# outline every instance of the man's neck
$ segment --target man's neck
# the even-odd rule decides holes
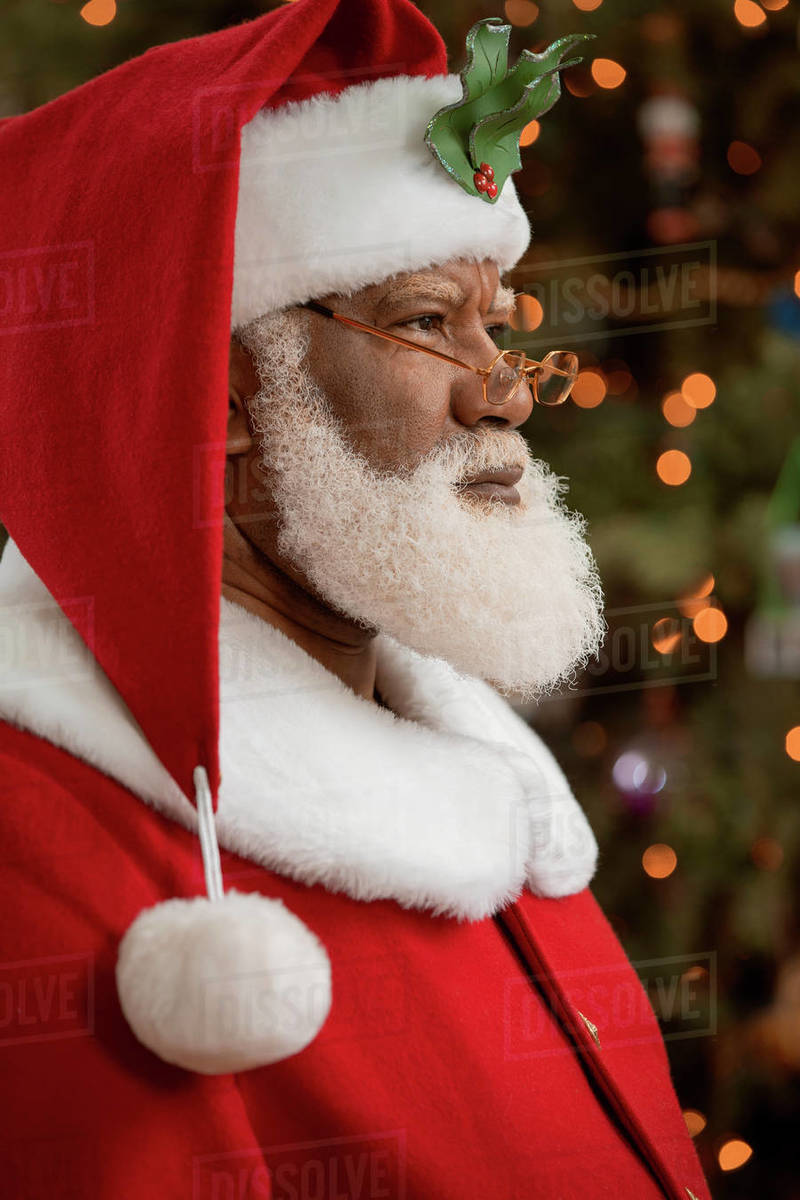
[[[374,700],[377,653],[374,632],[364,629],[349,618],[335,612],[312,595],[248,540],[226,513],[224,529],[222,581],[222,595],[280,630],[357,694],[370,700]]]

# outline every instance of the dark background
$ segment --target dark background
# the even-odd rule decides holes
[[[800,699],[800,441],[800,182],[800,76],[797,0],[674,0],[508,0],[507,4],[425,0],[420,5],[444,34],[455,71],[463,64],[464,35],[475,20],[504,14],[513,25],[512,52],[539,48],[567,32],[595,32],[583,65],[566,72],[564,96],[523,153],[524,169],[514,177],[535,229],[532,248],[511,282],[541,300],[520,306],[518,342],[541,352],[554,346],[579,350],[583,370],[572,402],[559,409],[536,408],[525,431],[536,453],[570,480],[569,504],[584,513],[606,590],[610,632],[603,659],[560,695],[526,712],[556,753],[597,833],[603,857],[593,888],[639,972],[663,1027],[678,1092],[716,1198],[800,1198],[797,1139],[800,1116],[800,813],[798,806]],[[195,0],[101,0],[21,0],[4,6],[0,44],[0,116],[23,112],[158,43],[203,33],[258,15],[275,4]],[[684,482],[664,482],[672,450],[692,472]],[[688,378],[698,372],[714,382],[704,393]]]

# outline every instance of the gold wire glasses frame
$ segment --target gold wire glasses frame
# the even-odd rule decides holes
[[[529,359],[524,352],[500,349],[487,367],[480,368],[456,358],[337,312],[314,300],[298,305],[345,324],[475,373],[481,377],[485,403],[500,407],[512,399],[524,381],[530,386],[535,402],[547,406],[560,405],[568,398],[578,374],[579,365],[577,355],[569,351],[551,351],[540,361]]]

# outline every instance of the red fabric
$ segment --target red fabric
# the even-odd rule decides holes
[[[463,923],[403,909],[391,902],[365,904],[290,882],[230,854],[222,854],[227,885],[279,897],[324,940],[333,967],[333,1008],[318,1038],[300,1055],[271,1067],[211,1080],[164,1064],[136,1041],[119,1010],[113,975],[118,940],[136,913],[165,894],[193,895],[201,888],[202,870],[198,840],[85,763],[36,737],[0,722],[0,835],[5,869],[0,876],[0,1071],[6,1096],[13,1096],[0,1129],[0,1177],[8,1194],[35,1200],[90,1196],[95,1200],[380,1200],[548,1200],[687,1199],[687,1186],[701,1200],[710,1196],[675,1096],[659,1031],[646,1003],[619,1019],[602,988],[609,982],[631,994],[642,988],[590,891],[557,902],[526,895],[501,918],[515,933],[513,947],[497,921]],[[599,1025],[600,1050],[581,1031],[578,1008]],[[541,985],[525,975],[534,961]]]
[[[0,160],[6,185],[0,192],[0,392],[0,518],[33,568],[69,616],[136,717],[155,753],[193,801],[192,768],[205,764],[215,799],[219,779],[217,645],[221,564],[221,516],[239,130],[261,107],[340,88],[382,74],[445,72],[446,52],[437,31],[408,0],[298,0],[260,18],[216,34],[157,47],[30,113],[0,122]]]

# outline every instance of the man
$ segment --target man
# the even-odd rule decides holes
[[[560,508],[558,480],[533,459],[517,428],[531,416],[531,388],[523,383],[505,405],[486,403],[476,376],[298,307],[261,318],[247,326],[232,343],[230,515],[235,519],[226,526],[222,592],[281,629],[362,696],[373,697],[378,628],[420,651],[444,658],[469,673],[498,679],[505,688],[533,694],[552,687],[599,643],[602,623],[599,588],[579,521]],[[402,274],[348,296],[325,296],[324,305],[408,340],[482,365],[492,360],[513,311],[514,293],[500,287],[497,265],[456,260],[429,271]],[[249,437],[248,416],[261,436]],[[315,590],[323,595],[322,605],[309,599]]]
[[[3,1176],[18,1196],[227,1197],[705,1197],[708,1193],[672,1087],[661,1037],[642,988],[588,887],[597,865],[597,843],[555,759],[499,693],[545,695],[596,651],[603,633],[601,590],[580,519],[561,505],[562,482],[533,457],[518,431],[539,401],[564,396],[572,369],[561,357],[530,364],[496,349],[513,303],[501,277],[523,254],[530,232],[508,171],[507,131],[551,103],[564,47],[508,68],[508,27],[486,22],[471,30],[463,94],[435,31],[408,0],[301,0],[250,24],[157,50],[0,129],[0,148],[13,172],[15,318],[9,329],[0,517],[11,535],[0,568],[7,664],[0,701],[3,784],[3,1078],[13,1103],[4,1117]]]

